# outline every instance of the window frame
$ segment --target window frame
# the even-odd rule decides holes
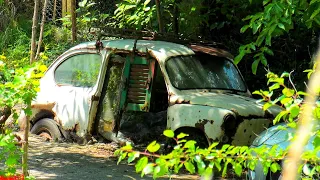
[[[218,90],[224,90],[240,92],[247,92],[248,90],[248,88],[246,82],[241,73],[238,67],[234,64],[233,60],[226,57],[221,56],[217,56],[217,57],[221,57],[225,59],[223,60],[229,61],[234,67],[237,71],[239,75],[239,76],[243,83],[245,88],[243,91],[235,89],[219,88],[179,88],[174,85],[171,81],[171,79],[168,73],[168,64],[167,66],[168,61],[173,60],[175,58],[186,57],[193,56],[197,56],[197,54],[193,54],[191,55],[185,55],[173,56],[169,58],[165,61],[165,69],[167,73],[168,79],[171,85],[175,88],[179,90],[195,90],[199,89]],[[207,54],[207,55],[212,56],[214,55],[211,55]],[[210,60],[213,61],[215,60]]]
[[[99,52],[95,51],[89,52],[91,51],[84,51],[80,52],[76,51],[78,52],[71,53],[64,57],[63,60],[59,61],[60,62],[56,64],[54,69],[53,72],[53,77],[54,83],[58,86],[66,86],[70,87],[85,88],[91,88],[96,86],[99,81],[99,78],[101,73],[101,69],[103,65],[103,55]],[[82,55],[84,54],[95,54],[100,56],[101,64],[100,62],[99,73],[97,79],[94,85],[92,86],[76,86],[72,84],[64,84],[58,83],[55,74],[56,76],[56,70],[65,62],[71,58],[78,55]]]

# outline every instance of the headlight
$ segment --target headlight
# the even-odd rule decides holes
[[[222,127],[224,131],[224,135],[220,138],[220,142],[225,143],[231,143],[232,139],[231,139],[234,135],[236,133],[237,127],[236,117],[231,114],[226,114],[228,115],[225,115],[223,119],[224,119],[223,125],[220,127]]]

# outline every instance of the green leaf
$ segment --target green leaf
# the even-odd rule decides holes
[[[235,168],[235,172],[240,178],[242,171],[242,165],[240,163],[236,163]]]
[[[145,0],[144,4],[145,6],[149,4],[151,0]]]
[[[281,120],[281,118],[284,118],[282,117],[286,115],[290,112],[286,111],[281,111],[276,117],[273,121],[274,125],[275,124]]]
[[[185,168],[192,174],[196,173],[195,172],[195,167],[191,162],[185,161],[184,164]]]
[[[249,160],[248,166],[250,170],[254,170],[256,165],[256,161],[252,160],[250,162]]]
[[[271,35],[267,35],[266,38],[265,43],[267,44],[265,45],[271,46],[271,38],[272,36]]]
[[[307,163],[303,165],[303,173],[308,176],[310,175],[311,171]]]
[[[119,158],[118,157],[118,161],[117,164],[118,164],[127,156],[127,152],[122,152]]]
[[[287,97],[292,97],[293,96],[295,91],[293,89],[285,88],[282,90],[282,93]]]
[[[211,144],[208,148],[208,150],[210,150],[216,147],[219,143],[220,142],[215,142]]]
[[[248,150],[248,147],[246,146],[242,146],[239,152],[241,153],[239,154],[242,154]]]
[[[177,137],[179,139],[181,139],[187,136],[189,136],[189,135],[184,133],[180,133]]]
[[[167,169],[165,165],[159,165],[161,166],[157,166],[154,168],[154,172],[153,177],[155,180],[156,178],[164,175],[168,172],[168,167]]]
[[[221,160],[220,162],[217,158],[214,163],[215,165],[215,166],[219,172],[220,172],[222,168],[221,165]]]
[[[244,33],[249,27],[249,25],[247,25],[243,26],[240,30],[240,33]]]
[[[267,60],[263,54],[260,55],[260,60],[263,65],[266,66],[267,66]]]
[[[291,118],[295,118],[299,115],[300,111],[300,110],[299,106],[295,105],[296,106],[292,106],[290,109],[290,116]]]
[[[256,60],[252,63],[252,68],[251,66],[252,70],[252,72],[255,76],[256,74],[258,65],[259,65],[260,60],[258,59]]]
[[[5,164],[8,166],[13,166],[17,164],[17,159],[15,157],[11,156],[9,156],[6,161]]]
[[[193,149],[195,149],[195,145],[197,142],[193,140],[190,140],[186,142],[184,146],[184,148]]]
[[[160,144],[159,144],[155,141],[154,141],[147,146],[147,150],[152,153],[153,153],[159,150],[160,148]]]
[[[257,39],[256,42],[257,46],[260,46],[265,38],[265,35],[264,34],[260,34]]]
[[[128,161],[127,159],[128,165],[130,163],[140,156],[140,153],[138,152],[131,152],[133,153],[129,153],[128,156]]]
[[[166,137],[171,138],[175,137],[174,136],[174,132],[171,130],[165,130],[163,133]]]
[[[308,94],[302,91],[298,91],[297,94],[300,95],[306,96]]]
[[[266,47],[265,46],[264,52],[265,52],[269,55],[273,56],[274,54],[272,50]]]
[[[146,174],[151,174],[153,172],[154,168],[153,164],[151,163],[147,164],[143,169],[142,174],[141,172],[141,177],[142,177]]]
[[[236,64],[238,64],[242,59],[246,53],[244,50],[240,50],[238,55],[235,57],[234,62]],[[241,48],[240,46],[239,50]]]
[[[274,173],[281,169],[280,165],[276,162],[273,162],[270,167],[270,170]]]
[[[278,27],[281,29],[285,30],[285,26],[281,23],[278,23]]]
[[[285,77],[289,77],[291,75],[287,72],[283,72],[280,77],[282,78]]]
[[[202,173],[204,172],[206,167],[205,163],[201,160],[202,161],[197,162],[198,173],[200,174],[204,174]]]
[[[262,92],[257,90],[256,90],[251,94],[255,94],[263,96]]]
[[[132,150],[132,148],[131,144],[127,142],[126,144],[127,145],[120,148],[120,149],[124,151]]]
[[[317,8],[312,14],[310,17],[310,19],[314,19],[314,17],[318,15],[320,12],[320,8]]]
[[[279,89],[280,88],[280,84],[278,83],[274,83],[273,85],[269,87],[269,91],[274,91],[272,90]]]
[[[256,34],[259,29],[261,25],[261,23],[257,24],[255,23],[254,22],[252,26],[253,32],[253,34]]]
[[[146,157],[142,157],[137,163],[135,166],[136,170],[137,173],[141,172],[145,167],[148,163],[148,158]]]
[[[230,145],[228,144],[224,144],[221,149],[222,152],[226,151],[228,147],[229,149]]]
[[[314,147],[314,148],[319,147],[320,147],[320,134],[319,132],[312,143]]]
[[[269,102],[265,103],[263,106],[263,110],[265,111],[274,104],[271,103]]]

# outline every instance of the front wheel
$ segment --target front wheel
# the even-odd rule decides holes
[[[50,141],[60,139],[62,138],[62,136],[58,127],[55,122],[51,119],[47,118],[45,118],[36,122],[34,126],[32,128],[30,133],[38,135],[48,141]]]

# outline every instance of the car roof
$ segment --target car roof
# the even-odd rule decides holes
[[[221,50],[216,48],[198,45],[192,45],[189,47],[179,44],[170,42],[162,41],[146,40],[124,39],[119,39],[117,40],[102,40],[103,48],[116,51],[123,51],[132,52],[134,48],[136,49],[135,53],[139,53],[143,54],[148,53],[155,57],[159,62],[163,62],[171,57],[185,55],[192,55],[200,51],[204,53],[211,54],[211,55],[227,57],[227,58],[232,59],[231,54],[226,51]],[[82,43],[70,49],[70,51],[78,49],[96,49],[96,42],[94,41],[88,42]],[[135,47],[135,41],[137,42]]]

